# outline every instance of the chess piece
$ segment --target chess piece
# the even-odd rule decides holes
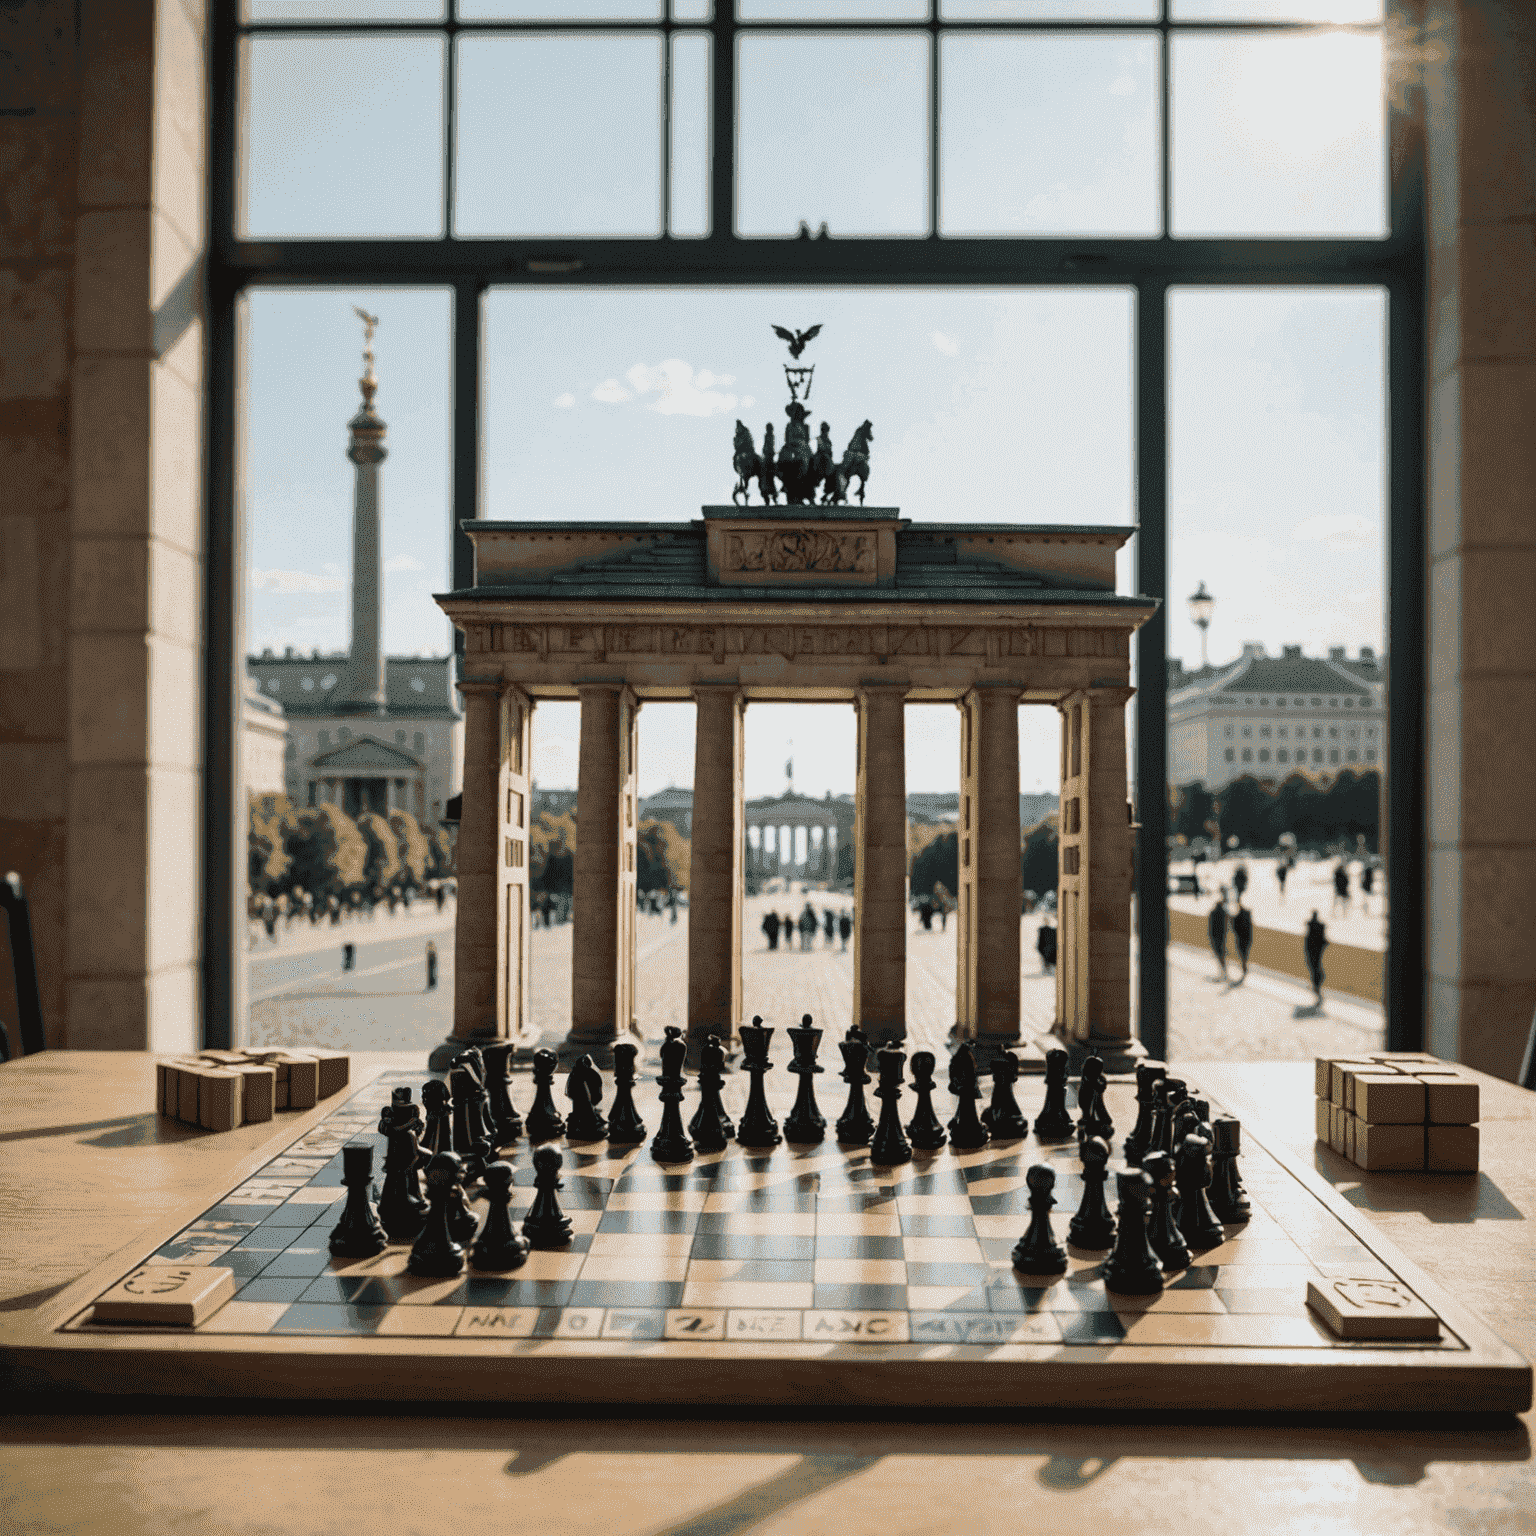
[[[825,1071],[815,1060],[823,1031],[814,1028],[812,1015],[806,1013],[802,1018],[800,1027],[787,1029],[787,1033],[792,1043],[793,1058],[787,1070],[799,1078],[796,1100],[784,1123],[783,1130],[786,1142],[800,1144],[817,1144],[825,1139],[826,1122],[816,1102],[814,1090],[814,1076]]]
[[[693,1157],[693,1148],[682,1123],[680,1107],[684,1092],[687,1045],[678,1026],[668,1024],[659,1052],[662,1070],[657,1080],[661,1089],[659,1097],[663,1107],[661,1126],[651,1144],[651,1155],[658,1162],[666,1164],[689,1163]]]
[[[455,1058],[453,1066],[463,1066],[471,1072],[476,1090],[470,1098],[470,1123],[477,1133],[476,1139],[484,1141],[491,1149],[494,1157],[496,1130],[488,1107],[487,1074],[485,1062],[480,1047],[468,1045]]]
[[[374,1149],[372,1142],[348,1144],[343,1147],[343,1185],[348,1189],[343,1213],[329,1237],[329,1250],[333,1256],[354,1259],[369,1258],[381,1252],[387,1245],[387,1237],[373,1206],[371,1188]]]
[[[1056,1177],[1054,1170],[1046,1164],[1036,1164],[1027,1169],[1026,1180],[1031,1218],[1025,1232],[1012,1251],[1012,1262],[1015,1268],[1027,1274],[1058,1275],[1066,1271],[1068,1264],[1066,1250],[1054,1239],[1049,1212],[1056,1202],[1053,1193]]]
[[[1106,1290],[1127,1295],[1154,1295],[1164,1289],[1160,1260],[1148,1242],[1146,1223],[1150,1180],[1145,1171],[1132,1169],[1116,1173],[1118,1199],[1115,1248],[1101,1268]]]
[[[424,1167],[436,1153],[453,1151],[451,1116],[448,1083],[438,1079],[431,1079],[422,1085],[421,1096],[425,1112],[424,1128],[421,1137],[421,1162]]]
[[[1042,1109],[1033,1126],[1035,1136],[1042,1141],[1068,1140],[1074,1134],[1074,1126],[1066,1101],[1068,1083],[1069,1057],[1067,1050],[1056,1048],[1046,1052],[1045,1099]]]
[[[1153,1149],[1165,1152],[1173,1156],[1175,1149],[1174,1136],[1174,1119],[1179,1105],[1187,1095],[1187,1085],[1183,1080],[1169,1077],[1164,1079],[1160,1087],[1159,1116],[1156,1123]]]
[[[721,1097],[725,1079],[724,1070],[725,1052],[718,1036],[710,1033],[700,1050],[698,1081],[700,1096],[700,1105],[687,1127],[697,1152],[716,1152],[725,1150],[735,1129],[725,1111]]]
[[[429,1208],[420,1188],[418,1168],[419,1147],[415,1131],[407,1124],[390,1131],[384,1166],[385,1179],[378,1207],[378,1218],[389,1240],[396,1243],[413,1242],[424,1226]]]
[[[570,1242],[572,1225],[560,1208],[556,1193],[563,1185],[560,1175],[564,1157],[558,1148],[545,1145],[537,1148],[533,1153],[535,1199],[522,1224],[522,1232],[534,1248],[545,1249],[564,1247]]]
[[[872,1080],[864,1069],[869,1056],[869,1045],[864,1033],[856,1027],[850,1027],[839,1046],[844,1062],[844,1069],[840,1076],[849,1088],[846,1106],[835,1127],[837,1142],[847,1146],[866,1146],[874,1133],[874,1121],[868,1110],[864,1095],[864,1086]]]
[[[1193,1136],[1205,1142],[1209,1151],[1211,1140],[1208,1129],[1200,1119],[1192,1101],[1187,1099],[1179,1104],[1173,1115],[1172,1145],[1176,1149],[1181,1148],[1188,1137]]]
[[[1142,1168],[1150,1180],[1147,1232],[1150,1244],[1165,1270],[1181,1270],[1188,1267],[1191,1257],[1190,1249],[1178,1230],[1174,1189],[1174,1164],[1168,1154],[1158,1151],[1150,1151],[1143,1157]]]
[[[419,1141],[424,1129],[424,1123],[420,1108],[412,1100],[412,1090],[408,1085],[393,1088],[390,1103],[381,1109],[378,1130],[378,1135],[388,1138],[393,1130],[408,1127],[414,1131]]]
[[[583,1054],[575,1063],[567,1074],[565,1093],[570,1105],[570,1111],[566,1119],[566,1137],[573,1142],[592,1142],[605,1139],[608,1134],[607,1120],[596,1105],[593,1090],[593,1078],[597,1083],[597,1095],[601,1095],[601,1076],[593,1064],[590,1055]]]
[[[535,1095],[534,1101],[525,1118],[525,1129],[531,1143],[541,1143],[555,1140],[565,1133],[565,1124],[556,1107],[552,1087],[558,1062],[554,1052],[544,1047],[534,1051],[532,1067]]]
[[[906,1132],[914,1149],[931,1152],[939,1150],[947,1143],[948,1137],[932,1105],[932,1097],[935,1087],[936,1058],[932,1052],[920,1051],[913,1054],[911,1061],[913,1087],[917,1101],[915,1112],[906,1125]]]
[[[767,1055],[773,1028],[763,1027],[761,1017],[755,1015],[751,1026],[741,1026],[740,1034],[744,1052],[742,1066],[750,1078],[747,1106],[735,1133],[739,1146],[750,1149],[770,1149],[782,1141],[777,1122],[769,1110],[764,1087],[764,1074],[773,1069]]]
[[[1156,1085],[1166,1076],[1167,1068],[1163,1062],[1145,1061],[1136,1065],[1136,1084],[1137,1118],[1134,1126],[1123,1141],[1123,1157],[1129,1166],[1139,1166],[1144,1155],[1150,1148],[1153,1123]]]
[[[1108,1143],[1113,1136],[1114,1124],[1104,1104],[1106,1080],[1102,1059],[1095,1055],[1089,1055],[1081,1068],[1077,1098],[1080,1112],[1076,1128],[1079,1138],[1098,1135]]]
[[[1237,1164],[1241,1151],[1241,1125],[1235,1117],[1221,1116],[1216,1118],[1211,1127],[1214,1139],[1212,1159],[1212,1182],[1209,1197],[1212,1210],[1220,1222],[1234,1224],[1246,1223],[1251,1218],[1251,1206],[1243,1186]]]
[[[911,1161],[912,1148],[902,1129],[897,1105],[902,1092],[903,1072],[907,1058],[905,1053],[890,1047],[883,1047],[877,1051],[877,1066],[879,1081],[873,1093],[882,1101],[882,1109],[870,1152],[870,1161],[874,1166],[893,1167]]]
[[[514,1048],[509,1042],[484,1046],[481,1051],[486,1073],[485,1087],[487,1094],[486,1108],[492,1128],[492,1144],[498,1148],[516,1143],[523,1135],[523,1122],[510,1097],[510,1058]]]
[[[509,1210],[512,1190],[513,1170],[510,1164],[497,1160],[488,1165],[482,1178],[489,1209],[483,1226],[470,1254],[470,1262],[477,1269],[494,1272],[514,1270],[524,1264],[531,1250],[530,1240],[514,1231]]]
[[[948,1123],[951,1145],[957,1150],[973,1150],[986,1145],[991,1134],[978,1118],[976,1104],[982,1093],[978,1083],[978,1070],[973,1050],[969,1042],[961,1041],[951,1058],[948,1077],[949,1092],[957,1098],[956,1112]]]
[[[1029,1135],[1029,1122],[1017,1103],[1014,1087],[1020,1072],[1020,1061],[1010,1051],[1002,1050],[995,1055],[993,1063],[993,1086],[991,1102],[980,1118],[989,1131],[993,1141],[1021,1140]]]
[[[638,1048],[633,1042],[621,1041],[612,1046],[614,1066],[614,1097],[611,1111],[607,1118],[609,1143],[622,1146],[635,1145],[645,1140],[647,1128],[634,1104],[633,1096]]]
[[[460,1156],[463,1176],[467,1182],[477,1181],[485,1165],[494,1159],[494,1150],[488,1138],[482,1136],[477,1101],[481,1094],[480,1084],[469,1063],[451,1067],[448,1079],[453,1101],[452,1114],[452,1150]]]
[[[427,1165],[426,1177],[429,1205],[427,1220],[411,1251],[407,1265],[408,1272],[414,1276],[439,1278],[458,1276],[464,1269],[464,1250],[462,1242],[455,1234],[450,1223],[452,1197],[455,1191],[461,1192],[459,1159],[452,1151],[433,1154]]]
[[[1209,1144],[1199,1136],[1187,1136],[1182,1143],[1175,1162],[1176,1182],[1180,1202],[1179,1229],[1190,1248],[1196,1252],[1204,1252],[1221,1244],[1225,1238],[1224,1230],[1211,1208],[1207,1192],[1212,1177],[1209,1160]]]
[[[1105,1199],[1105,1187],[1108,1177],[1109,1146],[1101,1137],[1091,1136],[1084,1138],[1080,1145],[1084,1191],[1079,1207],[1069,1225],[1068,1241],[1076,1247],[1091,1250],[1109,1250],[1114,1238],[1115,1222]]]

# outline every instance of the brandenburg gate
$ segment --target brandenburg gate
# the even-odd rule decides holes
[[[463,522],[475,550],[475,586],[437,599],[464,637],[465,758],[459,843],[453,1044],[528,1037],[530,717],[539,699],[580,700],[571,1030],[562,1052],[607,1060],[610,1043],[635,1029],[636,717],[645,700],[693,700],[697,706],[688,942],[688,1035],[695,1046],[710,1032],[729,1040],[752,1007],[742,998],[743,712],[752,701],[843,702],[857,709],[853,1021],[878,1040],[905,1037],[907,864],[904,705],[948,701],[961,709],[957,1023],[985,1051],[1019,1038],[1021,875],[1017,706],[1054,705],[1063,721],[1056,1030],[1067,1040],[1121,1056],[1130,1043],[1129,928],[1132,878],[1125,725],[1131,635],[1156,609],[1154,600],[1115,594],[1115,557],[1131,527],[912,523],[892,508],[839,505],[704,506],[702,520],[676,523]]]

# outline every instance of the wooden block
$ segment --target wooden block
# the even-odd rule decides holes
[[[1320,1097],[1315,1100],[1315,1127],[1317,1140],[1325,1144],[1331,1141],[1331,1125],[1333,1105],[1327,1097]]]
[[[1479,1086],[1475,1081],[1453,1073],[1433,1073],[1422,1072],[1414,1074],[1426,1087],[1426,1118],[1430,1124],[1457,1126],[1473,1125],[1480,1118]]]
[[[243,1052],[237,1051],[217,1049],[206,1049],[199,1052],[200,1059],[222,1066],[237,1066],[243,1064],[247,1058]]]
[[[1354,1113],[1361,1119],[1372,1124],[1422,1124],[1425,1118],[1425,1087],[1417,1078],[1397,1073],[1360,1073],[1353,1076]]]
[[[289,1084],[286,1077],[274,1074],[274,1106],[276,1110],[287,1110],[289,1106]]]
[[[156,1109],[158,1114],[165,1115],[166,1111],[166,1088],[168,1067],[164,1061],[156,1061]]]
[[[1421,1170],[1424,1166],[1425,1138],[1423,1125],[1377,1125],[1358,1120],[1356,1124],[1354,1161],[1366,1171],[1394,1171]]]
[[[1479,1128],[1475,1125],[1431,1125],[1426,1128],[1426,1166],[1429,1171],[1452,1173],[1476,1173],[1479,1165]]]
[[[1383,1052],[1373,1054],[1371,1059],[1379,1063],[1396,1067],[1411,1072],[1423,1066],[1432,1068],[1443,1064],[1440,1059],[1423,1052]]]
[[[92,1320],[100,1322],[146,1323],[194,1327],[210,1317],[235,1294],[235,1275],[229,1268],[157,1264],[143,1265],[95,1301]]]
[[[290,1055],[286,1063],[288,1070],[288,1107],[295,1110],[312,1108],[318,1100],[319,1062],[313,1057],[295,1053]]]
[[[1330,1098],[1331,1088],[1331,1078],[1332,1058],[1319,1057],[1315,1059],[1315,1075],[1314,1090],[1317,1097],[1325,1100]]]
[[[1369,1070],[1376,1064],[1368,1058],[1338,1058],[1333,1061],[1330,1082],[1330,1097],[1335,1104],[1349,1107],[1346,1087],[1347,1075],[1354,1070],[1364,1071]]]
[[[1347,1113],[1339,1104],[1331,1104],[1330,1108],[1331,1114],[1329,1140],[1330,1149],[1341,1155],[1345,1154]]]
[[[1350,1162],[1357,1162],[1357,1138],[1359,1122],[1357,1117],[1353,1113],[1346,1111],[1344,1115],[1343,1146],[1343,1154]]]
[[[270,1066],[248,1061],[236,1069],[242,1077],[243,1123],[257,1123],[271,1120],[275,1109],[276,1069]]]
[[[1308,1281],[1307,1304],[1342,1339],[1437,1339],[1440,1331],[1438,1316],[1400,1281],[1373,1277],[1349,1278],[1345,1277]]]
[[[305,1054],[312,1054],[318,1062],[317,1092],[319,1098],[328,1098],[347,1086],[350,1080],[350,1058],[346,1053],[333,1051],[316,1051]]]
[[[200,1070],[197,1066],[178,1064],[178,1105],[177,1118],[188,1124],[197,1125],[199,1121]]]
[[[243,1123],[243,1079],[240,1073],[229,1067],[211,1067],[198,1074],[199,1094],[199,1125],[214,1132],[230,1130]]]

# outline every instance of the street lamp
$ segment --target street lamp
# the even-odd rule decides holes
[[[1188,600],[1188,608],[1191,619],[1200,630],[1202,650],[1202,671],[1208,668],[1207,633],[1214,607],[1214,599],[1206,590],[1203,580],[1197,590]]]

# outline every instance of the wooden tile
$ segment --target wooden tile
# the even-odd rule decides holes
[[[816,1235],[852,1237],[901,1237],[901,1223],[898,1213],[864,1212],[827,1212],[817,1211],[814,1230]]]
[[[1433,1339],[1439,1336],[1439,1317],[1399,1281],[1374,1278],[1331,1278],[1308,1283],[1307,1304],[1340,1337],[1350,1339]]]
[[[1400,1171],[1420,1169],[1424,1166],[1424,1127],[1417,1125],[1372,1125],[1357,1121],[1354,1162],[1368,1171]]]
[[[236,1293],[235,1275],[229,1269],[216,1267],[151,1264],[140,1266],[96,1300],[92,1317],[99,1322],[138,1323],[194,1327],[208,1319]]]
[[[810,1283],[791,1284],[738,1282],[691,1282],[686,1283],[681,1305],[685,1307],[769,1309],[776,1308],[809,1308],[813,1303],[814,1285]]]
[[[198,1123],[206,1129],[214,1131],[228,1131],[243,1123],[243,1078],[239,1072],[227,1067],[211,1067],[198,1074]]]
[[[378,1336],[448,1336],[456,1332],[465,1309],[452,1306],[424,1306],[420,1307],[389,1307],[374,1330]]]
[[[819,1284],[860,1285],[864,1284],[903,1285],[907,1282],[905,1261],[817,1259],[814,1268],[814,1280]]]
[[[1479,1119],[1479,1085],[1474,1081],[1457,1075],[1421,1073],[1416,1075],[1426,1088],[1426,1118],[1431,1125],[1471,1125]]]
[[[271,1329],[288,1309],[288,1303],[247,1302],[237,1298],[224,1304],[213,1316],[198,1326],[198,1332],[204,1334],[264,1334]]]
[[[1426,1127],[1426,1167],[1432,1172],[1475,1173],[1479,1165],[1479,1127],[1475,1125],[1432,1125]]]
[[[1423,1082],[1404,1074],[1362,1073],[1354,1077],[1354,1112],[1358,1118],[1372,1124],[1421,1124],[1425,1117],[1425,1091]]]
[[[579,1270],[579,1277],[585,1281],[631,1281],[642,1277],[647,1281],[682,1281],[689,1278],[689,1260],[686,1256],[648,1257],[642,1265],[633,1257],[603,1257],[588,1254]]]

